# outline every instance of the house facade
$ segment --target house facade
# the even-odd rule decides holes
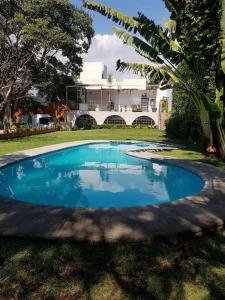
[[[107,74],[107,67],[99,62],[91,62],[89,63],[84,63],[83,70],[78,83],[79,87],[79,101],[75,110],[68,111],[67,121],[71,123],[73,127],[76,126],[78,127],[86,122],[88,122],[99,125],[106,124],[121,124],[132,125],[143,124],[158,128],[160,121],[160,101],[163,99],[168,101],[168,110],[171,110],[172,100],[172,90],[161,91],[156,84],[148,86],[146,79],[128,79],[118,80]]]

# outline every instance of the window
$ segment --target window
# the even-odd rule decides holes
[[[145,116],[141,116],[137,118],[136,118],[133,123],[133,125],[147,125],[154,126],[155,124],[154,120],[152,118]]]
[[[108,117],[107,117],[104,122],[104,124],[108,124],[121,125],[126,125],[126,124],[125,120],[121,117],[117,115],[113,115]]]
[[[42,117],[40,118],[39,119],[39,124],[42,125],[50,125],[48,124],[53,123],[53,119],[50,117]]]
[[[96,121],[92,116],[88,115],[83,115],[79,116],[76,120],[76,122],[75,122],[77,127],[80,128],[86,128],[94,126],[92,125],[97,125],[97,122]]]

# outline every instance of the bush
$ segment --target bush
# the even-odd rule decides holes
[[[131,128],[131,127],[130,125],[120,124],[104,124],[102,125],[98,125],[97,124],[96,129],[120,129]]]
[[[191,141],[196,142],[200,141],[201,137],[201,131],[199,121],[193,118],[193,115],[186,114],[182,113],[183,114],[173,113],[166,123],[166,132],[168,136],[172,138],[183,139]]]
[[[137,128],[142,129],[151,128],[148,125],[144,124],[131,125],[121,124],[108,124],[96,125],[88,123],[84,124],[83,125],[83,126],[78,129],[86,129],[84,130],[97,129],[122,129]]]
[[[88,111],[96,111],[96,104],[89,104],[88,107]]]

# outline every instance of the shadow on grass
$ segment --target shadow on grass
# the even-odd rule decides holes
[[[225,299],[225,235],[212,235],[199,238],[177,239],[173,241],[157,240],[144,244],[130,243],[124,244],[96,244],[65,242],[47,242],[39,240],[28,240],[8,238],[0,238],[0,299],[108,299],[118,300],[123,299],[155,299],[159,300],[168,299]]]

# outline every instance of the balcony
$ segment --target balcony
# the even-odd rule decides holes
[[[92,103],[87,104],[85,103],[76,104],[75,110],[82,111],[94,111],[101,112],[99,111],[110,112],[121,112],[125,113],[134,112],[157,112],[157,107],[151,107],[150,105],[132,104],[124,105],[126,104],[115,104],[112,102],[110,103],[105,104],[101,105]]]

